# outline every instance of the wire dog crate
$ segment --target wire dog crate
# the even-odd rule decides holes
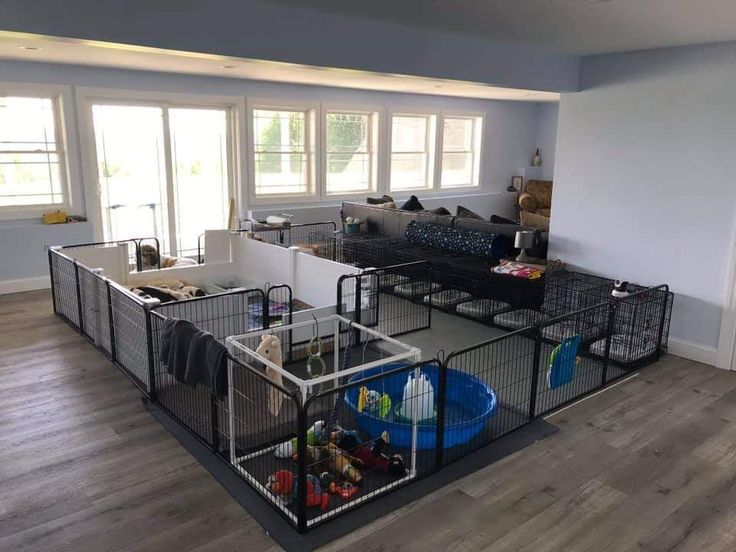
[[[357,405],[357,396],[371,376],[378,380],[386,372],[398,371],[404,377],[422,378],[421,350],[339,315],[330,316],[226,338],[229,353],[237,361],[229,363],[226,429],[230,464],[294,525],[308,527],[326,520],[411,480],[417,476],[417,454],[420,436],[421,393],[415,393],[400,406],[407,415],[402,435],[369,431],[370,425],[360,424],[361,416],[371,408]],[[370,447],[372,451],[380,439],[382,448],[406,455],[405,472],[392,474],[355,461]],[[286,493],[273,481],[279,477],[309,483],[308,488]],[[295,341],[290,350],[284,346],[290,334]],[[291,353],[292,361],[281,361]],[[324,492],[326,499],[318,500]]]

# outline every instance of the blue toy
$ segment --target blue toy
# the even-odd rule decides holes
[[[547,381],[549,389],[556,389],[569,383],[574,379],[576,366],[578,359],[577,357],[581,341],[581,336],[577,335],[567,339],[554,348],[550,356],[550,361],[547,376]]]

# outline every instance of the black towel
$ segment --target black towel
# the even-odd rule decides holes
[[[221,397],[227,395],[227,350],[210,332],[200,331],[193,336],[189,350],[184,381],[193,386],[199,384],[209,387],[216,396]]]
[[[165,362],[168,373],[173,375],[177,381],[184,381],[191,340],[199,330],[193,323],[185,320],[175,320],[170,327],[171,329],[167,339],[167,326],[164,327],[161,359]]]

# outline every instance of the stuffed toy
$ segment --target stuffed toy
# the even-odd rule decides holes
[[[298,491],[297,477],[291,471],[285,470],[280,470],[269,476],[266,487],[271,491],[278,496],[289,499],[296,498]],[[307,506],[317,506],[324,510],[328,509],[329,503],[329,496],[328,492],[322,490],[319,479],[315,476],[310,474],[307,477]]]
[[[326,472],[330,473],[337,479],[341,479],[353,484],[358,484],[363,477],[358,467],[362,466],[361,460],[352,456],[345,451],[339,448],[336,444],[331,442],[324,446],[307,446],[306,460],[308,468],[312,471],[319,474]],[[298,455],[293,456],[294,461],[298,461]]]
[[[361,481],[362,477],[361,471],[352,464],[362,466],[362,461],[341,449],[334,443],[329,442],[326,447],[329,454],[329,469],[333,474],[337,474],[350,483],[357,484]]]
[[[269,335],[265,334],[261,336],[261,342],[255,352],[262,357],[267,359],[278,367],[282,367],[283,365],[280,340],[274,335]],[[278,416],[280,411],[284,395],[279,389],[273,386],[269,386],[268,397],[268,404],[269,410],[273,416]],[[266,366],[266,374],[269,380],[283,387],[283,381],[281,373],[269,366]]]
[[[383,453],[383,451],[388,442],[388,434],[385,430],[381,436],[371,445],[363,445],[352,451],[352,455],[357,459],[361,460],[365,469],[376,469],[393,476],[402,476],[406,475],[406,468],[402,457],[399,453],[390,457]]]

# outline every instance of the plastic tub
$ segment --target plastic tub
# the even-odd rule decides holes
[[[497,405],[496,394],[492,388],[474,376],[455,370],[447,369],[447,386],[446,421],[444,431],[444,448],[466,444],[474,438],[483,430],[488,419],[494,415]],[[409,372],[405,370],[368,382],[365,387],[381,394],[386,393],[390,396],[392,404],[390,414],[382,419],[377,412],[364,410],[361,414],[357,409],[359,386],[353,387],[346,392],[345,399],[347,407],[353,412],[359,429],[371,438],[377,438],[384,431],[388,431],[391,445],[402,448],[410,449],[412,440],[412,424],[403,422],[397,414],[397,409],[403,398],[403,392]],[[419,421],[417,436],[417,450],[435,449],[437,432],[436,419]],[[389,363],[352,376],[349,381],[356,382],[406,366],[406,363]],[[428,375],[437,399],[439,390],[439,367],[433,363],[421,366],[421,371]]]

